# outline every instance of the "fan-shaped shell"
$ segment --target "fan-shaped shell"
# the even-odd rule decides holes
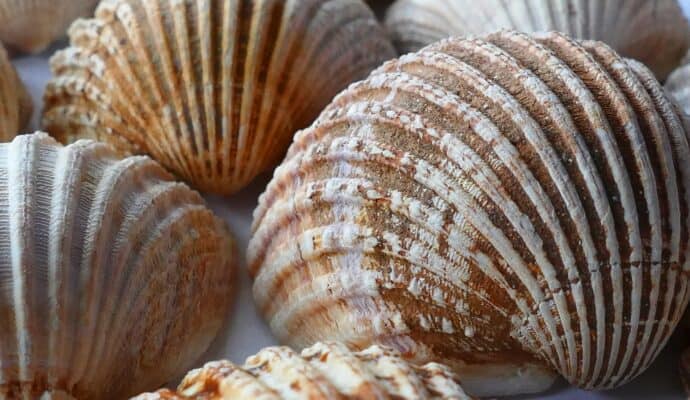
[[[158,387],[186,369],[206,348],[222,323],[230,299],[234,258],[233,244],[225,227],[206,207],[201,197],[183,184],[171,180],[170,174],[149,158],[141,156],[121,159],[105,144],[82,140],[64,148],[44,133],[17,137],[10,143],[0,144],[0,329],[0,398],[39,398],[116,399]]]
[[[460,36],[485,34],[502,29],[513,29],[525,32],[549,31],[553,30],[563,32],[575,38],[597,40],[607,43],[624,56],[636,59],[648,65],[661,80],[676,67],[690,45],[690,28],[677,0],[591,0],[587,1],[555,0],[398,0],[387,13],[386,24],[396,45],[402,53],[415,51],[428,44],[449,36]]]
[[[75,19],[89,15],[93,10],[99,0],[0,0],[0,41],[10,48],[25,52],[37,53],[43,50],[55,40],[65,36],[67,28]]]
[[[391,349],[374,346],[359,352],[353,352],[342,344],[331,342],[316,344],[302,351],[301,355],[286,347],[268,347],[248,359],[242,367],[227,361],[219,361],[206,364],[203,368],[192,371],[184,378],[177,391],[162,390],[156,393],[144,394],[134,398],[140,400],[207,400],[302,399],[306,400],[329,399],[438,399],[469,400],[450,370],[440,364],[432,363],[419,367],[410,364],[402,359],[398,353]]]
[[[637,61],[624,59],[601,42],[577,42],[557,33],[527,35],[501,31],[479,39],[446,40],[383,65],[366,80],[352,85],[337,97],[312,127],[298,133],[291,148],[256,208],[248,257],[256,301],[279,339],[299,348],[317,340],[340,340],[357,348],[374,342],[392,346],[417,361],[436,360],[454,368],[471,394],[491,395],[542,390],[552,382],[552,369],[583,388],[608,388],[627,382],[646,368],[666,342],[687,303],[690,166],[688,141],[680,120],[652,73]]]
[[[0,141],[10,141],[27,124],[30,118],[32,110],[32,104],[30,96],[20,79],[15,69],[8,58],[7,53],[3,46],[0,43]]]
[[[129,153],[148,153],[178,175],[202,190],[226,194],[236,191],[282,157],[296,129],[307,126],[338,91],[354,80],[360,79],[386,59],[393,57],[394,51],[371,12],[360,0],[262,0],[258,1],[190,0],[105,0],[99,6],[95,19],[76,23],[70,30],[72,46],[53,57],[52,66],[55,77],[47,88],[44,124],[49,132],[63,141],[89,137],[109,142]]]

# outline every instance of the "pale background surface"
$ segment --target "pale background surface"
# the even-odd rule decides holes
[[[266,325],[256,311],[252,301],[250,280],[245,272],[244,253],[249,238],[252,213],[259,195],[270,178],[268,174],[256,179],[252,185],[234,196],[227,198],[207,197],[210,205],[217,214],[227,221],[236,238],[241,258],[238,286],[239,290],[234,304],[228,311],[229,318],[227,326],[208,351],[197,364],[201,365],[206,361],[224,358],[241,363],[247,357],[265,346],[277,344]],[[685,399],[678,377],[677,368],[678,349],[670,345],[647,371],[628,385],[615,390],[604,392],[589,392],[568,388],[564,382],[560,382],[548,392],[541,395],[541,399]],[[41,98],[44,86],[50,75],[48,59],[52,51],[65,45],[63,42],[42,55],[15,59],[15,63],[23,80],[30,90],[34,100],[35,112],[28,133],[39,128],[38,121],[42,104]],[[690,0],[682,0],[685,10],[690,12]],[[530,396],[520,398],[535,398]]]

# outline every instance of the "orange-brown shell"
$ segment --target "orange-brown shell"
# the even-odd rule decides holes
[[[31,116],[33,106],[30,96],[9,59],[5,49],[0,43],[0,142],[5,142],[10,140],[19,133],[27,124]]]

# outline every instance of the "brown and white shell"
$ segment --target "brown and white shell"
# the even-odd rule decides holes
[[[85,17],[92,13],[99,0],[0,0],[0,40],[10,49],[25,52],[36,53],[43,50],[54,41],[65,36],[67,29],[72,22],[79,17]]]
[[[644,63],[661,79],[665,78],[678,64],[690,45],[690,27],[677,0],[591,0],[585,1],[557,0],[398,0],[387,13],[386,24],[398,49],[403,53],[417,50],[426,45],[449,36],[481,35],[502,29],[513,29],[524,32],[559,31],[579,39],[600,40],[611,46],[623,56],[636,59]]]
[[[300,348],[318,340],[338,340],[359,348],[374,343],[391,346],[417,362],[436,360],[455,369],[468,392],[479,396],[541,391],[550,385],[556,372],[573,384],[588,389],[610,388],[625,383],[644,371],[666,342],[688,302],[688,260],[690,225],[690,149],[682,122],[651,72],[638,61],[623,58],[601,42],[575,41],[560,33],[524,34],[507,31],[476,39],[449,39],[387,63],[337,96],[311,127],[298,133],[282,165],[278,167],[256,210],[248,258],[256,302],[280,341]]]
[[[105,0],[99,5],[95,19],[78,21],[70,30],[72,46],[56,55],[51,62],[55,76],[47,88],[43,122],[46,129],[60,140],[68,142],[80,137],[88,137],[108,142],[128,153],[147,153],[188,182],[204,191],[229,194],[243,187],[257,175],[275,164],[283,157],[295,131],[308,125],[337,92],[353,81],[364,78],[371,70],[394,55],[394,50],[369,8],[359,0]]]
[[[5,49],[0,43],[0,142],[5,142],[10,140],[24,128],[29,121],[33,108],[30,96],[9,59]]]
[[[226,227],[206,206],[199,194],[178,182],[158,164],[144,156],[120,159],[107,144],[83,140],[64,147],[44,133],[18,136],[10,143],[0,144],[0,399],[118,399],[158,387],[188,369],[207,347],[221,326],[229,306],[235,259],[233,244]]]
[[[437,363],[430,363],[420,367],[405,362],[395,350],[374,345],[363,351],[353,352],[339,342],[315,343],[299,354],[287,347],[268,347],[248,359],[242,367],[227,361],[219,361],[206,364],[203,368],[191,371],[184,379],[176,391],[161,390],[156,393],[143,394],[134,398],[138,400],[275,400],[383,399],[436,400],[446,399],[459,400],[469,399],[449,369]]]

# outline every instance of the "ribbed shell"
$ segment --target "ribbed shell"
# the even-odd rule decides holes
[[[228,194],[240,189],[261,172],[277,163],[287,148],[295,131],[308,125],[337,92],[354,80],[360,79],[385,60],[394,57],[394,50],[372,13],[360,0],[105,0],[99,6],[95,19],[77,22],[70,30],[72,46],[56,55],[51,62],[54,75],[45,95],[46,108],[43,121],[47,130],[62,141],[88,137],[106,141],[129,153],[147,153],[191,184],[205,191]]]
[[[431,363],[418,367],[403,360],[398,353],[391,349],[374,346],[359,352],[352,352],[344,345],[333,342],[315,344],[302,351],[301,355],[286,347],[269,347],[248,358],[242,367],[227,361],[219,361],[206,364],[203,368],[191,371],[184,379],[176,392],[165,390],[136,396],[137,400],[278,400],[285,399],[301,400],[360,399],[423,399],[434,400],[438,399],[469,400],[449,369],[439,364]]]
[[[386,24],[398,49],[403,53],[415,51],[428,44],[449,36],[482,35],[502,29],[513,29],[525,32],[560,31],[576,38],[604,41],[624,56],[639,60],[651,68],[660,80],[665,78],[678,64],[690,45],[690,28],[677,0],[441,0],[398,0],[387,13]]]
[[[206,348],[218,330],[227,312],[232,286],[235,257],[232,241],[223,223],[207,209],[201,197],[183,184],[171,180],[171,175],[149,158],[141,156],[121,159],[105,144],[84,140],[64,148],[44,133],[16,137],[11,143],[0,144],[0,336],[0,398],[27,399],[41,398],[118,399],[158,387],[186,370]]]
[[[35,53],[42,51],[55,40],[65,36],[67,29],[72,22],[79,17],[85,17],[92,13],[99,0],[0,0],[0,41],[13,50]]]
[[[685,113],[690,115],[690,53],[684,59],[684,63],[670,74],[665,84],[665,88],[675,100]]]
[[[455,368],[469,394],[492,395],[542,390],[551,383],[553,369],[573,384],[586,388],[610,388],[629,381],[648,366],[665,343],[688,302],[688,255],[690,151],[681,121],[650,71],[636,61],[623,59],[601,42],[577,42],[557,33],[527,35],[514,32],[499,32],[480,39],[446,40],[383,65],[366,80],[353,85],[338,96],[311,127],[297,134],[291,149],[258,203],[248,257],[256,301],[279,339],[299,348],[318,340],[339,340],[359,348],[376,342],[391,346],[418,362],[436,360]]]
[[[9,141],[25,127],[29,120],[32,112],[32,102],[30,96],[9,59],[5,49],[0,43],[0,141]]]

